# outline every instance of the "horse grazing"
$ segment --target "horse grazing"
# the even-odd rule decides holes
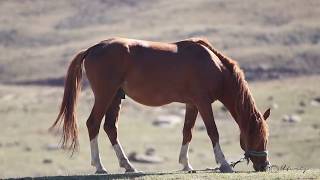
[[[81,86],[82,71],[84,67],[95,98],[93,109],[86,123],[89,133],[91,152],[91,164],[96,167],[96,173],[108,173],[101,162],[97,140],[100,126],[103,116],[105,116],[104,129],[109,138],[118,159],[120,167],[125,168],[126,172],[137,172],[124,153],[117,135],[117,125],[120,106],[125,94],[139,103],[150,106],[159,106],[174,102],[186,103],[186,111],[183,132],[183,139],[178,162],[183,165],[183,170],[192,170],[188,157],[189,144],[192,138],[192,132],[198,111],[204,122],[207,132],[212,144],[216,161],[220,166],[221,172],[233,172],[224,155],[219,144],[219,134],[215,123],[211,104],[217,100],[223,103],[228,109],[240,128],[240,141],[241,147],[245,152],[246,158],[252,160],[255,171],[265,171],[269,166],[268,155],[266,149],[268,137],[268,127],[266,121],[270,114],[270,108],[263,115],[258,111],[243,74],[236,62],[227,57],[214,48],[206,39],[196,38],[170,43],[153,42],[121,38],[112,38],[101,42],[77,54],[70,64],[66,77],[63,101],[57,118],[51,128],[63,122],[62,147],[74,150],[78,148],[78,131],[75,111],[77,99]]]

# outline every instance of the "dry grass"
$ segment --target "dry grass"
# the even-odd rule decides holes
[[[71,159],[69,153],[57,150],[48,150],[46,146],[58,144],[60,136],[54,136],[48,133],[47,129],[55,119],[62,94],[62,88],[27,86],[1,86],[0,102],[1,122],[0,130],[1,134],[0,139],[0,177],[32,176],[78,174],[94,173],[94,169],[90,165],[89,144],[85,121],[92,106],[92,95],[89,89],[83,91],[78,109],[80,131],[80,153]],[[280,108],[272,110],[269,121],[270,131],[270,142],[269,147],[272,163],[278,165],[286,164],[291,167],[318,168],[320,165],[318,161],[320,144],[319,145],[320,129],[318,107],[311,106],[310,101],[314,98],[319,96],[319,85],[313,84],[320,80],[320,76],[304,77],[296,79],[251,83],[251,88],[261,110],[265,109],[275,102]],[[146,172],[177,170],[181,168],[177,161],[182,137],[182,124],[169,128],[160,128],[152,125],[153,120],[160,115],[174,114],[183,118],[183,104],[173,104],[157,108],[149,108],[135,103],[129,99],[124,101],[120,119],[120,139],[127,153],[135,151],[140,153],[144,152],[146,147],[154,147],[158,155],[165,158],[165,162],[158,164],[149,164],[133,163],[137,168]],[[238,138],[239,132],[235,123],[229,115],[220,110],[220,105],[215,103],[214,108],[216,120],[220,134],[222,147],[228,159],[233,160],[240,158],[243,153],[240,147]],[[209,167],[215,167],[211,144],[205,131],[196,128],[191,147],[190,159],[193,166],[198,169],[203,169]],[[111,173],[124,172],[118,166],[117,159],[105,134],[102,130],[99,138],[103,162]],[[298,123],[283,123],[282,118],[283,114],[292,114],[301,109],[305,112],[299,116],[303,119]],[[251,171],[252,167],[244,164],[238,165],[237,170]],[[197,127],[203,126],[202,120],[198,119]],[[302,100],[306,103],[305,108],[299,105]],[[43,163],[46,158],[53,162],[47,164]],[[272,101],[268,100],[270,96],[274,97]]]
[[[68,153],[56,150],[48,150],[47,145],[57,145],[60,137],[48,134],[47,129],[55,118],[62,95],[62,87],[38,86],[24,86],[28,84],[54,84],[61,85],[70,60],[75,53],[104,39],[115,36],[170,42],[195,36],[205,36],[217,47],[238,61],[245,70],[248,78],[266,79],[302,75],[319,74],[320,64],[320,21],[319,0],[284,0],[280,1],[272,0],[263,2],[252,0],[239,1],[235,0],[184,0],[159,1],[111,0],[80,0],[58,1],[27,0],[22,2],[18,0],[0,1],[0,173],[0,177],[57,175],[93,173],[94,169],[90,167],[89,146],[85,122],[92,105],[92,96],[89,89],[84,91],[78,111],[79,116],[81,149],[78,155],[70,159]],[[271,162],[277,165],[286,164],[293,167],[320,168],[319,162],[314,160],[319,158],[320,141],[319,107],[309,105],[312,98],[319,97],[319,75],[311,76],[250,83],[259,106],[263,110],[275,103],[279,105],[278,109],[272,110],[270,122],[270,140]],[[180,168],[177,162],[181,139],[182,123],[172,128],[157,128],[152,125],[152,121],[159,115],[175,114],[183,118],[183,104],[174,104],[157,108],[150,108],[136,104],[129,99],[124,101],[120,124],[120,139],[126,151],[144,152],[145,148],[151,146],[155,148],[158,155],[167,158],[164,163],[151,165],[135,164],[137,168],[145,171],[176,170]],[[242,153],[238,140],[238,129],[229,115],[219,110],[221,105],[215,105],[214,109],[222,140],[222,145],[227,157],[232,160],[239,158]],[[205,131],[196,130],[190,155],[192,165],[198,169],[215,166],[210,143]],[[100,140],[103,161],[109,171],[113,173],[122,171],[119,167],[114,153],[104,133],[101,131]],[[301,113],[302,122],[290,124],[281,121],[283,114]],[[250,166],[240,165],[237,170],[251,170]],[[256,178],[248,174],[244,174],[243,177]],[[267,100],[269,96],[273,96],[274,101]],[[204,126],[199,119],[198,127]],[[305,103],[304,107],[300,106],[301,100]],[[198,178],[212,178],[205,175]],[[44,163],[46,159],[53,162]],[[268,177],[261,174],[262,179]],[[17,82],[21,85],[11,85]]]

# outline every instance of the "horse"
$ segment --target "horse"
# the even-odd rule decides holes
[[[217,50],[204,38],[192,38],[171,43],[155,42],[123,38],[111,38],[102,41],[87,49],[79,52],[70,63],[65,80],[64,94],[59,114],[51,128],[63,122],[62,141],[62,147],[71,150],[78,150],[79,146],[78,139],[78,130],[76,118],[76,112],[77,97],[81,89],[82,72],[84,68],[94,96],[94,104],[86,124],[90,140],[91,156],[91,165],[96,168],[96,173],[108,173],[101,161],[97,139],[102,120],[105,115],[104,129],[112,145],[119,162],[119,166],[125,169],[125,172],[137,172],[126,156],[118,138],[118,117],[122,99],[127,95],[135,101],[148,106],[160,106],[174,102],[185,103],[186,107],[185,119],[182,133],[183,137],[179,157],[179,163],[183,166],[182,170],[187,171],[193,170],[188,157],[188,151],[197,114],[200,113],[211,141],[216,161],[220,166],[221,172],[233,172],[232,168],[226,159],[219,143],[219,134],[215,123],[211,104],[216,101],[220,101],[229,111],[240,128],[240,145],[245,153],[245,157],[253,162],[253,168],[257,171],[266,171],[270,165],[267,151],[268,133],[268,127],[266,120],[270,114],[270,108],[262,115],[258,110],[242,71],[237,63]]]

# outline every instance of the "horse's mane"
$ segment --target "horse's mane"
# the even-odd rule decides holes
[[[232,75],[234,83],[234,89],[236,90],[235,109],[236,113],[239,115],[241,114],[243,117],[249,121],[254,120],[259,121],[257,122],[262,124],[259,126],[260,134],[264,136],[268,136],[268,128],[267,124],[262,118],[262,116],[258,110],[257,110],[255,102],[251,93],[243,72],[237,62],[226,56],[217,50],[210,44],[208,40],[201,38],[196,38],[192,40],[206,47],[212,51],[220,60],[222,63],[229,71]],[[249,125],[252,125],[255,124],[250,122]]]

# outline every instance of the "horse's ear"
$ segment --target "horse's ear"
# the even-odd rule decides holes
[[[263,116],[265,121],[266,119],[267,121],[267,119],[270,115],[270,108],[269,108],[264,112]]]

